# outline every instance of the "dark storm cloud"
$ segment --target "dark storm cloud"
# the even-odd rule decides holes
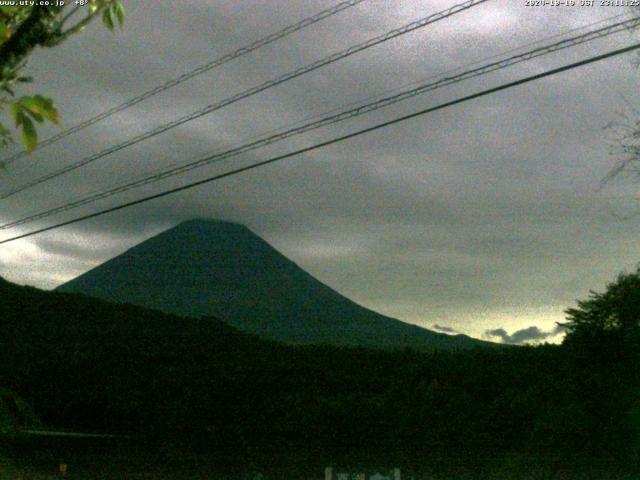
[[[220,218],[244,223],[315,276],[365,306],[421,325],[438,325],[479,336],[496,324],[516,333],[536,324],[530,335],[549,333],[568,305],[638,261],[638,222],[621,222],[611,214],[636,203],[633,183],[597,193],[598,182],[613,164],[603,127],[624,105],[621,94],[638,103],[638,74],[627,56],[503,92],[254,171],[0,248],[0,274],[16,281],[51,287],[190,217]],[[460,66],[621,12],[598,8],[532,9],[510,0],[497,0],[290,82],[110,156],[65,177],[3,201],[0,220],[5,221],[237,145],[253,137]],[[54,97],[68,127],[186,71],[327,7],[327,2],[286,0],[262,1],[129,1],[126,27],[115,35],[96,25],[60,47],[35,53],[29,69],[38,81],[33,88]],[[368,0],[361,5],[155,97],[10,166],[5,178],[12,184],[31,179],[319,58],[451,5],[451,1]],[[109,206],[302,147],[503,82],[555,67],[631,41],[628,33],[431,93],[344,124],[330,127],[258,151],[55,217],[57,221]],[[57,130],[46,127],[42,137]]]

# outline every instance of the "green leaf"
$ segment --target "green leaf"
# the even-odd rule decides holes
[[[57,109],[54,104],[53,100],[49,98],[39,95],[35,95],[34,99],[35,98],[38,103],[40,107],[40,114],[47,118],[48,120],[57,125],[60,125],[59,117]]]
[[[26,115],[22,120],[22,139],[26,149],[29,152],[33,151],[37,144],[37,132],[35,127],[32,121]]]
[[[17,115],[16,122],[16,127],[18,128],[22,126],[25,120],[30,121],[28,117],[24,112],[22,109],[21,109]]]
[[[28,110],[27,113],[30,117],[32,117],[35,121],[39,123],[43,123],[44,119],[43,115],[42,115],[39,113],[38,113],[31,111]]]
[[[113,5],[114,5],[115,12],[118,22],[119,25],[122,29],[123,23],[124,25],[125,11],[124,7],[122,4],[119,0],[116,0]]]
[[[18,102],[14,102],[16,103],[11,104],[11,111],[16,127],[19,127],[20,125],[21,120],[24,115],[22,112],[22,107]]]
[[[38,95],[32,97],[26,96],[21,97],[17,103],[35,120],[39,123],[42,123],[45,117],[55,124],[59,124],[58,112],[51,99]]]
[[[32,113],[41,114],[42,108],[41,103],[34,97],[24,96],[19,99],[19,104],[23,106],[24,109]]]
[[[104,24],[109,30],[113,31],[114,29],[114,23],[113,12],[111,8],[108,7],[103,10],[102,17],[102,19]]]
[[[11,37],[11,31],[8,27],[4,22],[0,21],[0,44],[7,40]]]
[[[42,96],[42,95],[37,94],[33,97],[44,109],[51,108],[53,105],[53,100],[47,97]]]

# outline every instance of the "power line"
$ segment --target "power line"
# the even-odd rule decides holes
[[[168,81],[103,112],[38,143],[35,150],[41,149],[113,115],[133,106],[159,93],[163,92],[188,80],[265,46],[334,15],[342,11],[357,5],[366,0],[347,0],[327,9],[276,32],[266,36],[248,45],[242,47],[231,53],[222,56]],[[27,155],[25,150],[1,161],[0,162],[6,166]]]
[[[6,224],[0,225],[0,230],[12,228],[76,208],[130,190],[174,176],[257,149],[300,134],[362,115],[436,89],[483,75],[554,52],[608,36],[639,25],[640,19],[633,18],[543,46],[484,65],[455,75],[442,78],[434,82],[424,84],[412,89],[353,108],[274,134],[223,152],[210,155],[204,158],[146,176],[140,179],[49,209],[35,213]]]
[[[396,92],[400,92],[408,88],[424,84],[426,81],[452,75],[455,73],[476,65],[480,65],[487,62],[524,49],[538,45],[550,40],[568,36],[573,33],[586,30],[589,28],[604,24],[623,17],[632,17],[629,19],[636,19],[639,17],[624,13],[605,18],[558,33],[540,38],[534,41],[526,43],[490,56],[452,68],[443,72],[439,72],[411,82],[401,84],[395,87],[384,90],[382,92],[362,98],[356,101],[352,101],[327,111],[321,113],[308,116],[285,125],[245,137],[246,142],[247,141],[295,127],[354,106],[390,95]],[[636,28],[633,24],[629,29]]]
[[[640,48],[640,42],[636,44],[615,50],[580,61],[507,83],[425,109],[406,115],[345,135],[315,144],[311,146],[278,156],[201,180],[122,204],[30,232],[0,241],[0,245],[72,224],[100,216],[173,194],[228,177],[296,156],[340,142],[417,117],[498,92],[553,75],[629,52]]]
[[[151,130],[90,156],[10,190],[0,195],[0,199],[4,199],[30,188],[78,169],[106,156],[163,133],[169,130],[206,115],[271,88],[372,47],[439,21],[476,6],[490,0],[469,0],[398,28],[336,53],[305,66],[210,105]]]

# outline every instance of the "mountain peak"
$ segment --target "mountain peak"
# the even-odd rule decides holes
[[[184,221],[173,227],[161,233],[160,235],[170,235],[181,234],[189,232],[205,236],[210,234],[233,233],[237,233],[241,232],[248,234],[255,235],[250,229],[243,224],[231,221],[216,219],[196,218]]]
[[[237,222],[220,219],[197,218],[193,218],[180,223],[176,226],[169,230],[182,229],[189,228],[223,228],[248,229],[245,225]]]
[[[215,316],[242,330],[267,338],[295,344],[325,344],[387,348],[411,347],[430,350],[438,348],[464,348],[483,343],[466,337],[454,337],[420,328],[382,315],[360,306],[319,281],[283,255],[244,225],[224,220],[194,219],[182,223],[139,244],[124,253],[59,287],[61,291],[82,293],[114,302],[135,304],[189,317]]]

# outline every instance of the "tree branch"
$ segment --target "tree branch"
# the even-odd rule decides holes
[[[72,35],[81,31],[84,27],[90,23],[93,19],[101,10],[97,10],[93,13],[90,13],[89,15],[72,27],[67,30],[56,35],[55,38],[50,39],[46,44],[47,48],[48,47],[54,46],[62,42]]]
[[[64,16],[60,22],[60,28],[62,28],[67,21],[82,7],[78,4],[66,15]]]
[[[47,6],[41,6],[33,9],[29,15],[21,24],[10,38],[0,46],[0,79],[4,79],[13,72],[23,59],[24,60],[38,45],[45,45],[52,35],[51,25],[55,19],[56,15],[61,11],[63,7]]]

